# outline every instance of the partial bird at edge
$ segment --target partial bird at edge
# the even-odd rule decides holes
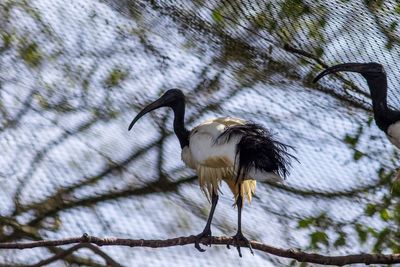
[[[400,111],[392,109],[387,105],[387,77],[383,66],[378,63],[373,62],[369,63],[345,63],[329,67],[316,76],[316,77],[313,81],[314,83],[326,75],[342,71],[353,72],[359,73],[366,79],[369,89],[372,101],[374,118],[378,128],[384,132],[389,140],[395,147],[400,148]],[[397,170],[395,181],[400,181],[400,171]]]

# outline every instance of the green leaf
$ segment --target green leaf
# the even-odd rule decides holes
[[[0,33],[0,34],[2,38],[3,45],[4,46],[0,47],[0,50],[7,49],[9,48],[11,44],[13,39],[12,35],[7,33],[8,32],[2,32],[4,33]]]
[[[372,8],[381,8],[383,3],[383,0],[365,0],[365,3]]]
[[[400,3],[398,3],[395,8],[395,12],[398,14],[400,14]]]
[[[355,150],[353,157],[354,160],[357,161],[361,159],[365,154],[358,150]]]
[[[299,221],[298,222],[298,228],[307,228],[311,225],[313,224],[314,220],[313,218],[306,218],[308,219],[303,219]]]
[[[391,50],[393,47],[393,42],[394,41],[390,40],[386,42],[388,43],[385,44],[385,48],[388,50]]]
[[[378,237],[378,233],[374,228],[370,227],[367,228],[368,233],[370,233],[373,237],[377,238],[375,237]]]
[[[398,26],[398,22],[394,21],[389,25],[391,26],[389,26],[391,31],[395,31],[397,26]]]
[[[213,20],[217,23],[222,23],[223,19],[223,17],[219,10],[220,9],[214,9],[212,12],[212,16]]]
[[[365,243],[367,239],[368,235],[368,231],[364,229],[364,228],[361,224],[357,223],[356,222],[355,229],[358,235],[359,239],[361,243]]]
[[[322,47],[319,47],[315,48],[315,51],[316,55],[318,58],[322,57],[322,56],[324,53],[324,51]]]
[[[373,115],[372,117],[371,115],[368,119],[367,124],[369,127],[371,126],[374,119]]]
[[[268,15],[264,13],[261,13],[257,14],[254,18],[254,26],[257,28],[265,28],[268,22],[268,18],[267,17]]]
[[[40,53],[38,45],[35,43],[29,43],[31,44],[24,45],[24,46],[20,48],[19,53],[22,59],[29,65],[33,67],[35,67],[39,65],[42,59],[41,53]]]
[[[118,85],[126,78],[127,74],[126,72],[120,69],[113,69],[105,81],[106,86],[109,87],[114,87]]]
[[[368,216],[372,216],[376,213],[377,209],[376,205],[374,204],[370,204],[372,203],[368,204],[367,205],[365,211],[366,215]]]
[[[350,135],[346,134],[345,139],[344,137],[344,141],[347,145],[348,143],[351,147],[355,147],[358,142],[359,138],[358,136],[354,136],[354,137]]]
[[[291,17],[292,18],[297,18],[303,15],[303,14],[307,14],[311,12],[311,10],[309,6],[301,0],[287,0],[282,3],[282,7],[281,12],[283,16]]]
[[[387,171],[383,168],[382,167],[377,170],[377,174],[381,182],[385,184],[390,184],[392,180],[393,174],[394,176],[394,171]]]
[[[391,195],[394,196],[399,197],[400,195],[400,180],[395,180],[392,185],[391,191]]]
[[[311,246],[314,248],[319,248],[319,244],[329,245],[328,237],[326,233],[325,232],[317,231],[313,233],[312,232],[310,236],[311,238]]]
[[[377,238],[373,248],[373,252],[377,253],[381,252],[384,247],[383,246],[384,244],[388,242],[388,238],[387,238],[390,233],[391,232],[389,228],[384,228],[382,231],[377,234]]]
[[[340,247],[345,245],[346,243],[346,235],[347,237],[346,233],[342,232],[339,232],[339,237],[335,240],[334,245],[336,247]]]
[[[269,20],[268,23],[267,28],[269,32],[270,32],[274,31],[277,27],[277,22],[273,20]]]
[[[391,247],[392,251],[392,253],[397,254],[399,254],[400,252],[400,248],[397,244],[395,245],[394,245]]]
[[[46,109],[50,107],[50,105],[47,99],[41,94],[40,93],[36,93],[34,96],[34,97],[37,101],[40,106],[44,109]]]
[[[382,220],[386,221],[390,220],[391,217],[389,211],[386,209],[384,209],[380,211],[380,216]]]

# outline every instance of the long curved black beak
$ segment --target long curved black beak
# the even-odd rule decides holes
[[[356,72],[361,74],[370,73],[384,73],[384,71],[382,65],[375,63],[371,62],[373,63],[349,63],[339,64],[328,68],[323,71],[318,75],[316,77],[313,81],[315,83],[320,79],[325,76],[329,74],[335,73],[341,71]]]
[[[168,100],[163,97],[161,97],[147,106],[141,111],[139,112],[137,116],[133,119],[128,128],[128,131],[132,130],[131,129],[138,120],[143,116],[149,112],[159,108],[162,107],[166,106]]]

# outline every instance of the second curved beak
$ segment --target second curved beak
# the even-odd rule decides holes
[[[316,77],[313,81],[314,83],[326,75],[333,73],[335,73],[341,71],[356,72],[361,74],[374,73],[385,73],[383,66],[378,63],[372,62],[370,63],[349,63],[339,64],[328,68],[323,71],[318,75]]]

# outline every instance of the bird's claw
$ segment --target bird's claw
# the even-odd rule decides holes
[[[203,252],[207,251],[206,250],[200,247],[200,246],[198,239],[195,243],[195,247],[198,251]]]
[[[232,236],[233,239],[235,243],[234,243],[238,251],[240,257],[242,257],[241,251],[240,247],[241,249],[240,243],[242,242],[246,243],[246,245],[249,249],[252,255],[254,255],[254,254],[250,241],[241,233],[243,232],[238,232],[236,235]],[[230,244],[227,244],[227,248],[230,249]]]
[[[204,229],[202,233],[201,233],[196,236],[195,247],[198,251],[202,252],[206,252],[204,251],[206,250],[200,247],[200,242],[202,238],[206,237],[208,240],[205,244],[211,247],[211,240],[212,234],[210,229]]]

